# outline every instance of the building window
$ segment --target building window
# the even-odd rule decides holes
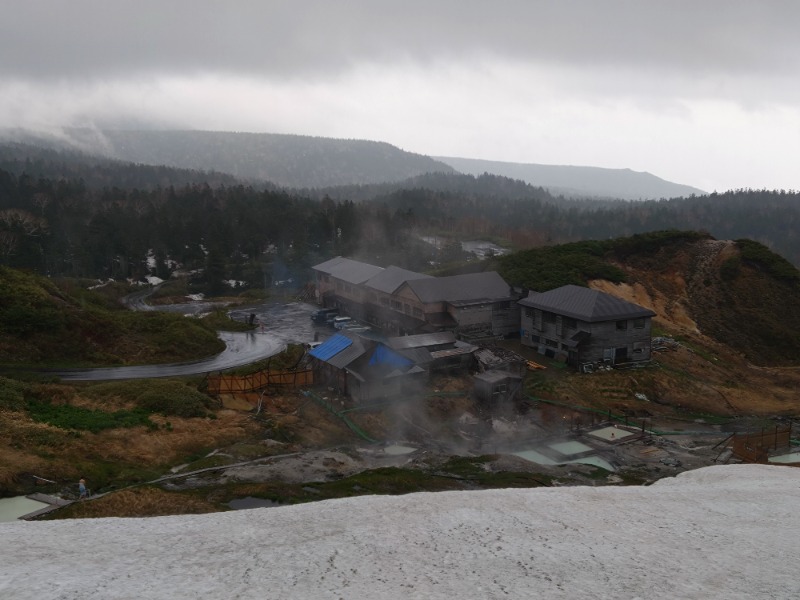
[[[530,338],[532,343],[540,343],[541,339],[540,336],[531,334]]]
[[[543,321],[544,323],[555,324],[556,322],[556,314],[547,311],[543,311]]]
[[[394,300],[392,300],[391,303],[391,307],[396,310],[401,311],[402,311],[402,303]]]
[[[633,320],[633,327],[636,329],[644,329],[645,325],[645,318],[638,318]]]
[[[577,329],[577,322],[574,318],[562,317],[562,324],[565,329],[569,330],[573,330]]]
[[[526,307],[525,310],[525,316],[529,318],[533,318],[534,314],[534,309],[530,308],[531,307]]]
[[[616,330],[619,331],[626,331],[627,329],[627,321],[625,320],[621,320],[616,322]]]
[[[559,345],[557,341],[548,339],[545,339],[545,344],[550,347],[557,348],[558,348]]]
[[[390,304],[389,298],[385,297],[381,297],[380,300],[380,304],[384,306],[389,306]]]
[[[565,352],[568,352],[569,350],[569,348],[567,344],[561,344],[561,350]]]
[[[423,312],[420,308],[414,307],[413,309],[413,313],[415,317],[423,318]]]
[[[508,301],[504,301],[502,302],[498,302],[494,304],[493,308],[496,310],[509,310],[510,308],[510,302]]]

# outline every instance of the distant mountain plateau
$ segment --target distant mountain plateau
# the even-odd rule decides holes
[[[228,174],[244,181],[269,182],[279,187],[299,189],[314,189],[399,182],[431,173],[481,175],[485,173],[512,178],[547,190],[554,195],[584,198],[611,198],[629,200],[669,198],[705,194],[702,190],[664,180],[649,173],[623,169],[514,163],[450,157],[432,157],[405,151],[385,142],[265,133],[164,130],[104,130],[69,128],[56,135],[46,135],[20,130],[10,130],[0,133],[0,137],[28,144],[59,149],[79,150],[85,153],[138,164],[155,165]]]

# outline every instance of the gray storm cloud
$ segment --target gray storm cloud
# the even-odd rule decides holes
[[[551,1],[520,0],[492,3],[479,0],[401,1],[249,1],[187,0],[119,2],[104,0],[11,0],[4,3],[0,37],[0,77],[19,79],[70,79],[123,78],[144,73],[182,74],[218,72],[287,77],[344,70],[362,62],[390,62],[469,61],[484,55],[504,60],[562,65],[678,70],[708,76],[718,72],[796,74],[800,65],[800,37],[796,33],[800,3],[724,1],[570,0]]]
[[[799,188],[795,165],[800,143],[800,1],[693,0],[377,0],[4,0],[0,6],[0,127],[57,131],[64,126],[202,129],[287,133],[382,140],[419,153],[550,164],[579,164],[639,170],[708,190],[736,187]]]

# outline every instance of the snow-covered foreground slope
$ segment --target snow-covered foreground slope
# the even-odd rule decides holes
[[[647,487],[560,488],[412,494],[399,497],[366,497],[279,508],[269,508],[209,515],[135,519],[112,519],[0,524],[0,599],[274,598],[279,599],[525,598],[706,599],[800,598],[800,468],[743,465],[703,468]]]

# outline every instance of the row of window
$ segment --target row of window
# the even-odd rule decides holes
[[[559,348],[559,341],[547,338],[543,338],[538,335],[532,334],[530,337],[532,343],[538,344],[543,342],[546,346],[554,348]],[[567,352],[569,351],[569,347],[565,344],[561,344],[561,350]]]
[[[535,323],[540,312],[543,324],[556,324],[558,316],[556,313],[525,307],[525,316],[532,319]],[[561,316],[561,324],[564,330],[578,330],[578,321],[572,317]],[[646,324],[646,318],[638,318],[630,320],[634,329],[644,329]],[[616,329],[620,331],[624,331],[628,329],[629,320],[620,320],[616,322]]]

